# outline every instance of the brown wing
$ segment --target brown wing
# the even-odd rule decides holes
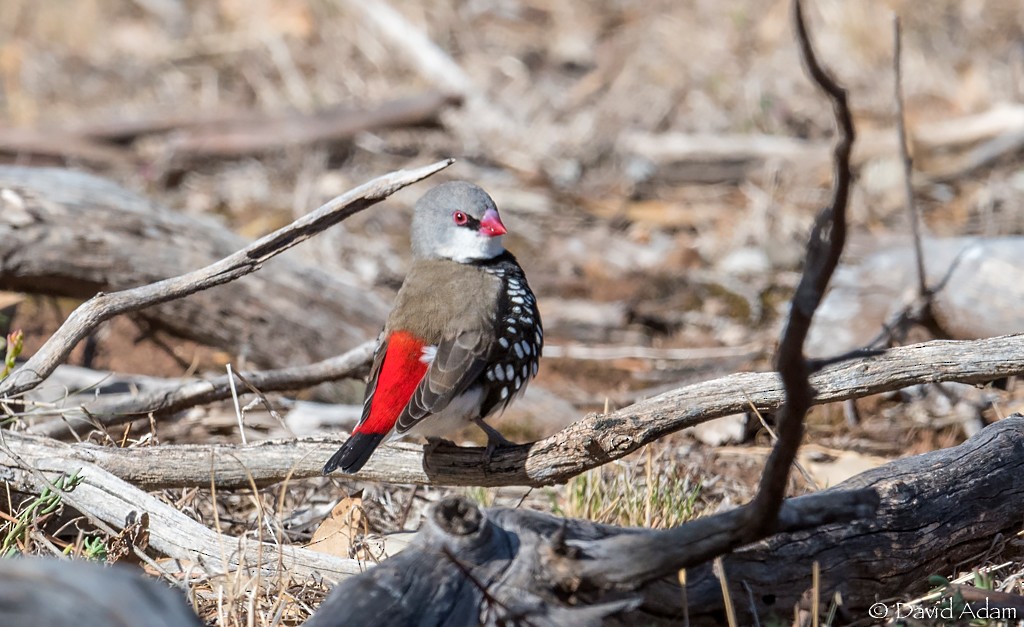
[[[463,392],[482,375],[486,368],[488,354],[491,347],[481,330],[461,332],[454,337],[443,339],[438,345],[434,359],[397,421],[396,428],[397,433],[406,433],[420,421],[430,415],[442,411],[455,398]]]

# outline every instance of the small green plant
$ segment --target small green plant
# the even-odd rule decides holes
[[[74,474],[58,478],[54,483],[55,490],[48,487],[16,515],[16,521],[8,521],[0,529],[2,536],[2,544],[0,544],[0,557],[11,557],[18,553],[17,543],[26,541],[29,528],[38,518],[52,513],[58,509],[62,502],[62,493],[72,491],[85,479],[76,472]]]
[[[5,349],[6,349],[3,367],[0,371],[0,380],[6,378],[14,368],[16,359],[21,353],[24,347],[24,334],[20,329],[7,334]]]
[[[100,536],[87,537],[83,540],[82,555],[88,559],[94,560],[105,561],[107,556],[107,551],[106,542],[104,538]]]

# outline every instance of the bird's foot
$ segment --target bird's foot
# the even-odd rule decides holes
[[[511,441],[506,438],[498,431],[489,425],[481,418],[478,418],[474,421],[487,435],[488,439],[484,454],[484,468],[486,472],[490,467],[494,452],[499,448],[505,448],[518,446],[518,444]]]

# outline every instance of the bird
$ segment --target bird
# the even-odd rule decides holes
[[[350,436],[324,466],[325,475],[339,468],[346,473],[357,473],[384,439],[416,434],[434,442],[473,422],[487,434],[486,464],[497,447],[514,446],[484,419],[505,410],[525,389],[537,372],[543,347],[543,329],[536,298],[516,257],[503,246],[507,231],[493,200],[481,187],[461,180],[437,185],[422,196],[414,206],[411,228],[412,263],[379,337],[370,372],[361,417]]]

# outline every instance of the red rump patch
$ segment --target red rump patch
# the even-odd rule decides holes
[[[389,338],[387,348],[379,374],[367,419],[355,429],[352,433],[384,434],[390,431],[412,396],[417,386],[428,369],[428,364],[422,362],[424,342],[410,333],[403,331],[395,331]]]

